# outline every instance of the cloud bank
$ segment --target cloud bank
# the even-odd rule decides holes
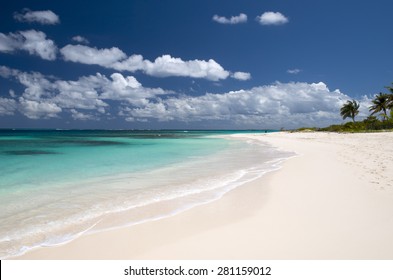
[[[283,126],[295,127],[302,126],[320,126],[342,121],[338,110],[349,97],[339,91],[330,91],[324,82],[317,83],[277,83],[273,85],[256,87],[246,90],[232,91],[220,94],[208,93],[199,97],[182,96],[170,97],[166,99],[148,103],[144,108],[133,108],[127,107],[122,113],[133,119],[155,119],[159,121],[181,121],[185,122],[212,121],[218,121],[240,127],[264,127],[279,128]]]
[[[230,76],[239,80],[246,80],[251,74],[242,72],[236,72],[232,75],[213,59],[205,60],[191,60],[185,61],[180,58],[176,58],[169,55],[163,55],[152,61],[144,59],[142,55],[132,55],[128,57],[123,51],[115,47],[103,49],[99,49],[83,45],[67,45],[59,50],[65,61],[94,65],[98,65],[103,67],[120,71],[127,71],[132,72],[141,71],[148,75],[156,77],[171,77],[169,76],[182,77],[201,78],[213,81],[217,81],[226,79]]]
[[[81,114],[77,114],[78,110],[86,110],[91,112],[90,116],[97,116],[101,114],[105,114],[109,105],[107,101],[116,101],[133,106],[143,106],[149,102],[148,100],[156,97],[160,95],[171,94],[171,91],[165,91],[160,88],[148,88],[144,87],[132,76],[126,77],[119,73],[113,73],[109,78],[99,73],[95,75],[83,76],[74,81],[67,81],[45,76],[40,73],[34,72],[28,73],[2,66],[0,68],[0,76],[6,79],[15,81],[24,87],[23,93],[19,96],[13,92],[13,98],[2,98],[0,101],[0,114],[5,115],[13,114],[17,110],[30,119],[44,119],[58,117],[60,112],[71,112],[74,118],[82,119]],[[94,119],[85,117],[84,119]]]
[[[284,126],[288,128],[303,126],[324,126],[334,123],[342,123],[339,111],[342,105],[351,98],[338,90],[331,91],[325,83],[305,83],[297,82],[272,84],[234,91],[219,93],[208,93],[198,96],[191,96],[164,90],[160,88],[146,88],[132,76],[124,76],[119,73],[113,73],[108,77],[99,73],[88,76],[83,76],[76,80],[70,81],[60,80],[34,72],[28,73],[2,66],[0,70],[0,76],[6,79],[13,80],[24,87],[23,93],[12,92],[11,98],[0,98],[0,115],[11,115],[18,111],[30,119],[59,118],[67,114],[75,120],[91,121],[116,118],[131,122],[174,122],[197,126],[208,121],[216,127],[251,128],[279,128]],[[370,100],[365,96],[361,102],[360,118],[367,116]]]

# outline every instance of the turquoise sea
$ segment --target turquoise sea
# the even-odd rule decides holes
[[[278,168],[280,161],[293,155],[280,151],[255,140],[234,138],[230,136],[235,133],[267,133],[263,131],[117,131],[81,130],[0,130],[0,258],[4,259],[21,254],[36,247],[57,245],[71,241],[81,235],[114,228],[128,226],[173,215],[195,206],[216,200],[232,189]]]

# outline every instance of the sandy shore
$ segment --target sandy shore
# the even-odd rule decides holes
[[[270,173],[229,193],[216,202],[200,206],[172,217],[127,228],[83,236],[63,246],[36,249],[19,258],[26,259],[393,259],[393,133],[354,134],[306,133],[276,133],[267,135],[247,135],[285,150],[294,151],[300,155],[286,161],[280,170]]]

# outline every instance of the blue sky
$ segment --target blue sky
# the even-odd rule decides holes
[[[303,126],[323,126],[333,123],[340,123],[339,108],[348,99],[357,98],[361,103],[361,117],[366,115],[370,99],[393,81],[393,18],[391,14],[393,2],[386,0],[367,1],[277,0],[226,0],[118,1],[96,1],[92,3],[72,1],[13,1],[2,5],[0,12],[0,127],[17,128],[98,128],[143,129],[171,128],[204,129],[291,128]]]

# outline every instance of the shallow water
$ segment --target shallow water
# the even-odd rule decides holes
[[[54,245],[70,241],[83,233],[90,233],[119,227],[132,225],[172,215],[198,205],[218,199],[228,191],[248,181],[258,178],[266,172],[276,169],[281,160],[292,154],[280,152],[258,141],[233,139],[227,136],[234,132],[221,131],[23,131],[0,131],[0,259],[21,254],[35,247]]]

